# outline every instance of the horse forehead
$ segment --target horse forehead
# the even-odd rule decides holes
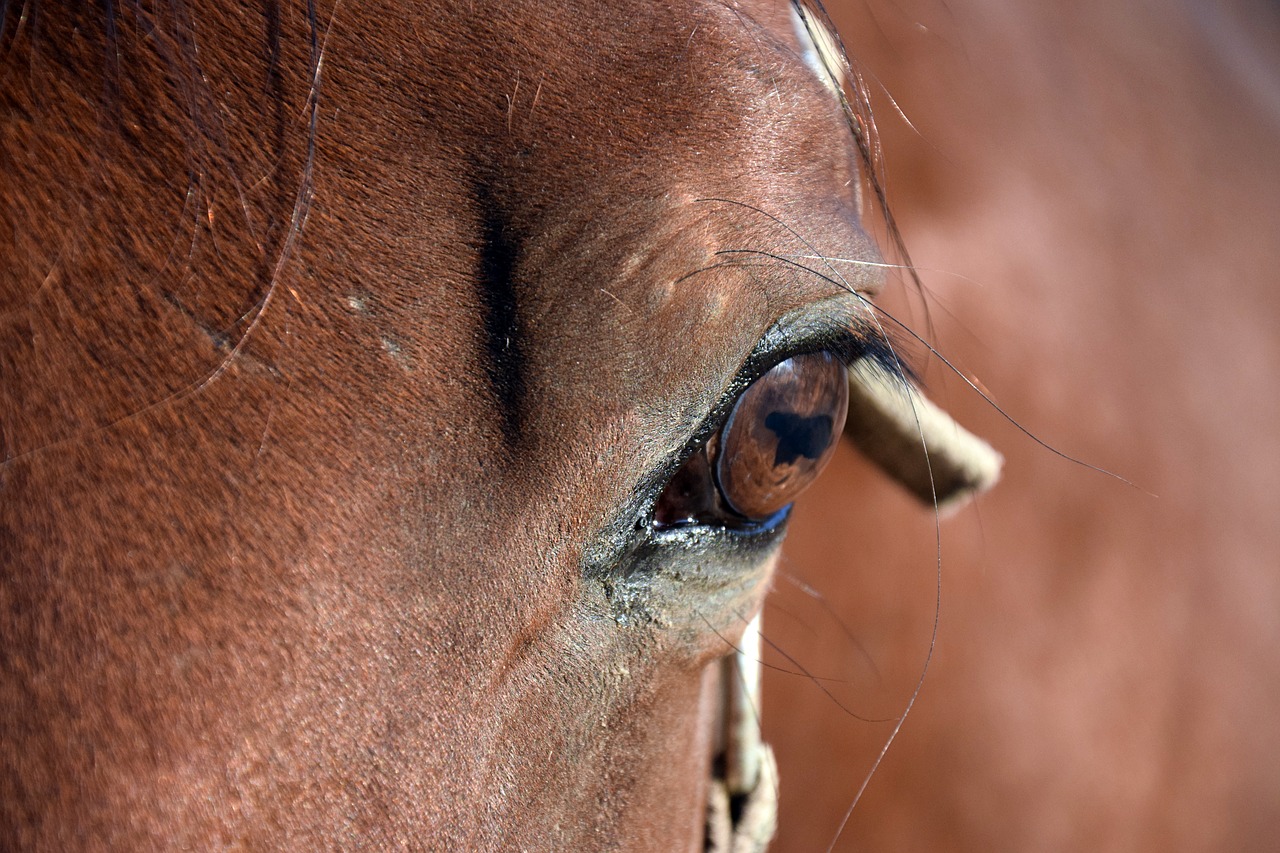
[[[439,198],[452,186],[450,202],[462,217],[488,217],[516,255],[514,295],[530,373],[546,400],[575,399],[602,409],[626,410],[651,400],[719,390],[717,382],[741,360],[770,322],[797,307],[869,282],[848,267],[814,269],[813,255],[874,260],[874,251],[858,226],[853,142],[839,105],[800,57],[787,3],[663,5],[622,3],[571,9],[538,6],[536,15],[516,4],[492,8],[487,16],[450,6],[439,29],[425,35],[411,28],[384,27],[377,38],[398,42],[393,70],[403,97],[434,118],[428,135],[446,143],[423,147],[422,184]],[[667,361],[691,370],[681,385],[654,386]],[[384,152],[403,145],[399,126],[378,143]]]
[[[518,4],[494,7],[488,15],[470,14],[451,3],[433,32],[383,27],[371,47],[390,57],[388,79],[368,101],[376,109],[390,98],[411,101],[413,108],[431,117],[429,135],[446,143],[429,156],[467,159],[469,169],[495,181],[499,202],[505,192],[518,194],[539,211],[554,207],[557,198],[575,206],[603,183],[624,193],[653,193],[673,176],[732,178],[734,185],[780,173],[774,187],[854,178],[849,135],[838,105],[806,62],[788,3],[724,4],[719,3],[534,5],[532,12]]]
[[[847,265],[838,270],[815,256],[874,261],[879,257],[858,223],[856,147],[839,104],[802,59],[787,3],[710,4],[680,8],[645,4],[624,32],[599,33],[630,13],[611,10],[575,29],[582,44],[567,49],[561,32],[552,46],[535,34],[517,34],[523,47],[564,57],[559,66],[506,67],[506,78],[488,82],[503,94],[502,126],[492,139],[479,141],[494,195],[522,240],[524,282],[536,304],[530,320],[544,327],[558,325],[561,342],[587,329],[598,343],[602,332],[648,325],[638,344],[641,354],[690,344],[709,350],[741,347],[771,320],[799,306],[853,289],[874,290],[880,280],[867,265]],[[684,334],[691,323],[700,334]]]

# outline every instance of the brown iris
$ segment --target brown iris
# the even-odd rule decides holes
[[[669,483],[655,508],[655,521],[662,526],[696,523],[731,523],[735,520],[764,521],[794,501],[817,477],[833,453],[847,414],[848,392],[845,367],[828,352],[795,356],[782,362],[759,378],[740,396],[723,428],[686,462]]]

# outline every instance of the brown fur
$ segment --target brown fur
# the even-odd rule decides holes
[[[841,109],[801,62],[785,4],[645,3],[371,3],[29,4],[8,9],[0,55],[0,413],[5,461],[0,476],[0,847],[388,847],[672,850],[699,844],[709,752],[706,669],[758,601],[768,560],[756,558],[726,601],[640,591],[622,614],[593,547],[681,449],[766,329],[785,314],[852,298],[830,281],[767,262],[714,267],[720,247],[800,251],[793,233],[749,209],[698,200],[739,199],[780,218],[824,254],[875,257],[857,223],[857,158]],[[512,251],[524,380],[517,410],[503,409],[487,372],[476,270],[494,217]],[[865,291],[876,278],[855,268],[846,275]]]

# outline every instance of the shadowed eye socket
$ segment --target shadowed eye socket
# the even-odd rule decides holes
[[[654,519],[659,528],[700,523],[733,526],[765,522],[791,504],[801,492],[814,481],[830,459],[843,428],[848,406],[847,372],[843,363],[829,352],[797,355],[776,365],[747,388],[738,399],[723,427],[681,467],[666,487],[655,508]]]

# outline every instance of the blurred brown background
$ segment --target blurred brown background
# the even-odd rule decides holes
[[[1021,423],[1060,450],[1127,477],[1140,489],[1064,461],[1018,432],[936,361],[918,359],[931,395],[1006,455],[1005,478],[995,491],[941,526],[942,592],[937,649],[918,701],[835,845],[840,850],[1275,850],[1280,837],[1280,392],[1280,6],[1265,3],[1017,2],[1010,0],[848,1],[828,4],[847,46],[875,92],[891,201],[928,292],[929,318],[907,283],[894,281],[881,304],[931,340]],[[934,519],[849,450],[845,450],[797,512],[780,579],[766,613],[766,636],[796,662],[771,649],[767,662],[819,678],[768,671],[764,714],[783,774],[779,850],[825,850],[915,686],[925,659],[935,612]],[[915,129],[898,117],[884,94],[891,93]]]

